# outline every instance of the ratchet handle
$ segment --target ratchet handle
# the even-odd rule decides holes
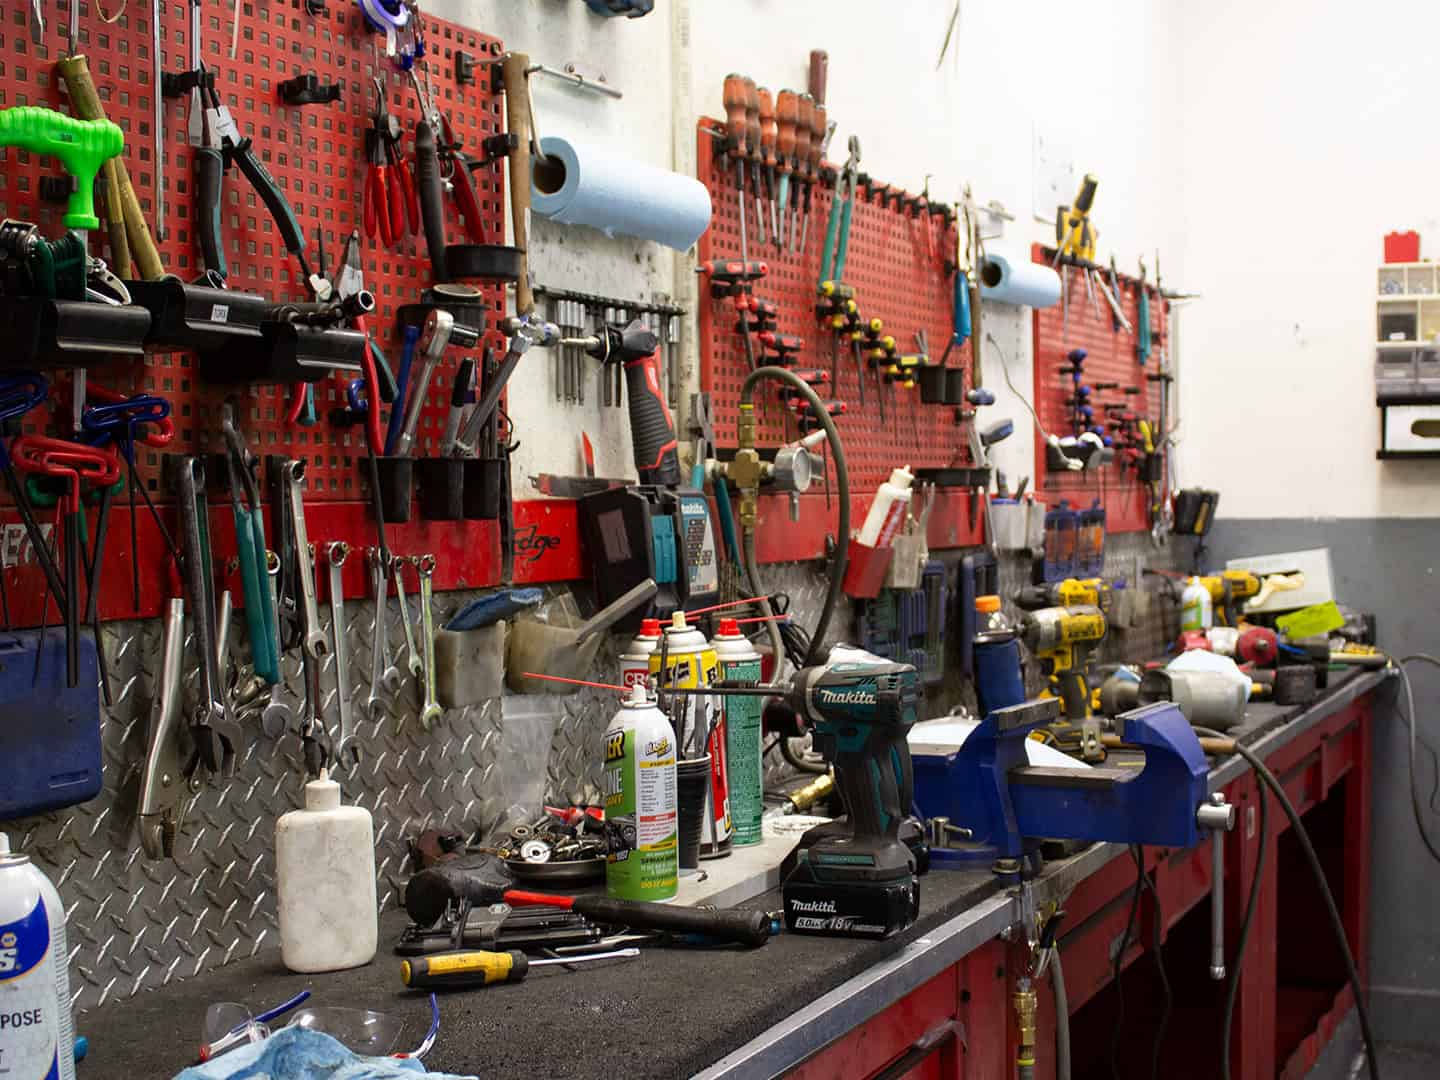
[[[446,237],[443,197],[443,181],[441,177],[434,131],[424,119],[417,122],[415,131],[416,182],[425,237],[434,282],[448,281],[445,264]]]
[[[198,187],[199,205],[197,216],[198,239],[205,268],[214,272],[222,278],[228,277],[228,269],[223,250],[221,223],[221,207],[224,163],[222,153],[217,149],[196,147],[196,179]]]
[[[677,486],[681,479],[674,424],[659,384],[656,352],[625,362],[629,414],[635,462],[641,483]]]

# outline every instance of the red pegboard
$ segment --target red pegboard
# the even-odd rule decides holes
[[[954,258],[955,234],[938,215],[918,215],[866,199],[863,185],[856,194],[844,281],[855,287],[861,318],[879,317],[901,353],[917,353],[916,330],[926,331],[933,360],[937,363],[951,337],[953,280],[945,264],[947,254]],[[839,346],[838,385],[825,395],[845,401],[849,411],[836,419],[846,453],[853,491],[869,496],[897,465],[941,466],[968,459],[964,430],[956,421],[956,406],[921,404],[919,390],[885,387],[885,420],[880,420],[873,373],[866,369],[863,409],[853,357],[847,343]],[[804,336],[806,345],[794,364],[831,370],[831,332],[819,324],[814,311],[832,191],[823,184],[815,184],[806,249],[798,255],[755,242],[754,200],[748,193],[749,258],[768,263],[768,277],[755,283],[755,295],[777,303],[779,331]],[[738,394],[748,371],[742,342],[735,331],[736,316],[729,300],[710,300],[704,284],[698,306],[702,388],[711,395],[718,443],[735,446]],[[712,223],[697,245],[700,260],[740,258],[740,236],[734,170],[713,133],[724,128],[721,122],[703,118],[698,122],[698,176],[708,187],[712,200]],[[786,427],[772,389],[766,389],[769,410],[759,410],[759,445],[777,446],[798,436],[793,423]],[[952,351],[948,366],[969,368],[969,343]]]
[[[1083,371],[1084,383],[1117,382],[1121,389],[1095,392],[1091,398],[1097,423],[1104,424],[1104,404],[1123,403],[1157,429],[1161,391],[1160,384],[1145,377],[1157,373],[1168,330],[1168,303],[1161,300],[1153,283],[1148,283],[1152,329],[1152,350],[1148,364],[1138,363],[1135,334],[1115,329],[1109,307],[1097,289],[1093,306],[1079,267],[1068,271],[1068,311],[1059,306],[1033,310],[1034,358],[1033,403],[1046,430],[1060,437],[1076,434],[1069,401],[1073,389],[1065,358],[1076,347],[1087,350]],[[1046,445],[1037,432],[1035,442],[1037,486],[1051,506],[1067,499],[1072,508],[1089,507],[1098,497],[1106,510],[1108,532],[1142,531],[1148,528],[1148,491],[1133,468],[1123,467],[1119,454],[1111,465],[1077,472],[1046,470]],[[1119,274],[1120,304],[1133,328],[1138,326],[1139,278]],[[1036,243],[1032,249],[1032,260],[1049,266],[1055,250]],[[1126,396],[1122,390],[1129,385],[1141,388],[1140,395]]]
[[[316,263],[316,229],[323,229],[327,272],[332,274],[352,228],[361,229],[365,285],[377,298],[370,326],[395,369],[401,352],[394,313],[430,282],[423,237],[407,237],[394,252],[364,238],[361,205],[366,161],[362,142],[373,105],[372,74],[386,71],[389,109],[403,124],[407,154],[418,110],[411,84],[377,52],[380,39],[369,33],[356,4],[332,2],[324,15],[307,15],[303,0],[241,1],[236,59],[229,59],[232,0],[201,0],[203,58],[242,134],[254,138],[256,152],[284,191],[304,230],[311,267]],[[351,503],[335,520],[353,523],[353,532],[319,537],[370,543],[374,530],[365,524],[364,437],[361,428],[333,428],[326,413],[344,404],[342,380],[334,378],[315,384],[318,425],[308,428],[285,425],[288,386],[222,387],[201,383],[190,354],[147,355],[143,366],[119,362],[90,368],[92,381],[119,391],[157,393],[171,400],[178,438],[163,453],[139,448],[139,474],[160,503],[170,501],[160,474],[164,453],[199,453],[219,450],[219,406],[228,397],[240,397],[243,426],[255,452],[303,458],[307,464],[307,501]],[[126,132],[125,162],[153,230],[156,206],[150,0],[130,0],[114,23],[104,24],[93,2],[82,7],[79,39],[109,117]],[[502,130],[502,101],[485,60],[502,54],[499,39],[427,16],[427,77],[468,154],[479,158],[483,139]],[[278,299],[304,299],[307,292],[264,207],[236,168],[226,174],[222,228],[232,287]],[[37,47],[29,41],[28,0],[0,12],[0,108],[30,103],[68,110],[64,87],[53,66],[65,51],[67,0],[45,0],[46,40]],[[192,154],[187,137],[187,97],[164,100],[165,239],[158,244],[167,271],[190,281],[201,271],[191,195]],[[0,151],[0,216],[36,222],[48,237],[60,234],[62,209],[39,200],[39,179],[60,169],[47,158],[12,149]],[[493,523],[446,522],[449,550],[474,556],[445,574],[452,584],[487,584],[484,568],[497,566]],[[128,545],[128,522],[119,506],[110,534],[102,611],[107,618],[131,614]],[[465,354],[452,348],[433,378],[416,437],[416,457],[438,453],[455,368]],[[164,0],[161,27],[163,69],[176,73],[190,67],[189,3]],[[504,164],[499,162],[473,174],[488,237],[504,238]],[[277,84],[307,72],[342,86],[341,102],[297,108],[281,103]],[[391,526],[390,542],[397,551],[416,551],[434,540],[423,525]],[[141,528],[141,570],[169,562],[158,538]],[[468,86],[454,81],[455,54],[462,50],[482,61]],[[7,571],[12,597],[41,581],[27,564]],[[27,416],[25,431],[45,431],[51,419],[43,408]],[[484,289],[492,313],[504,313],[503,289]],[[452,201],[446,199],[451,239],[464,235]],[[57,374],[52,407],[64,396],[67,378]],[[95,251],[105,256],[103,228],[91,234]],[[108,570],[113,557],[124,557],[118,573]],[[488,339],[503,350],[503,339],[492,332]]]

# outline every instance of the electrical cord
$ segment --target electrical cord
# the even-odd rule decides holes
[[[1287,796],[1281,784],[1268,767],[1251,749],[1236,741],[1233,749],[1249,763],[1254,772],[1280,803],[1313,876],[1346,967],[1347,978],[1355,999],[1355,1005],[1365,1045],[1365,1052],[1371,1080],[1379,1080],[1375,1040],[1357,969],[1336,903],[1315,850],[1298,812]],[[1199,735],[1222,738],[1230,738],[1212,730],[1196,726],[1194,730]]]
[[[1008,360],[1004,351],[992,333],[986,330],[986,338],[995,348],[1001,359],[1002,372],[1006,385],[1025,407],[1030,414],[1037,430],[1048,445],[1059,448],[1059,438],[1047,432],[1043,425],[1036,410],[1026,396],[1016,387],[1011,378],[1008,367]],[[1078,472],[1084,465],[1076,459],[1067,457],[1067,469]]]
[[[830,581],[820,615],[811,636],[811,645],[804,662],[812,665],[821,662],[826,633],[841,593],[848,555],[846,546],[850,535],[850,488],[847,463],[839,432],[825,405],[810,385],[789,369],[766,365],[751,372],[742,385],[739,401],[742,406],[751,405],[753,389],[758,382],[768,379],[788,384],[806,400],[825,432],[835,464],[839,516],[836,547],[830,561]],[[761,595],[753,530],[742,524],[742,551],[747,579],[754,595]],[[776,629],[771,639],[778,660],[784,648]],[[761,602],[762,613],[770,615],[768,598]]]
[[[1159,895],[1153,882],[1145,872],[1142,854],[1139,845],[1131,845],[1131,853],[1137,867],[1137,873],[1145,888],[1150,894],[1154,910],[1152,930],[1152,949],[1162,989],[1162,1005],[1161,1014],[1152,1044],[1152,1080],[1159,1080],[1159,1061],[1165,1033],[1171,1016],[1173,1000],[1171,987],[1164,964],[1162,944],[1163,912]]]
[[[1255,912],[1257,907],[1268,843],[1268,800],[1264,787],[1256,788],[1259,804],[1259,823],[1260,835],[1254,874],[1239,932],[1229,977],[1224,1008],[1221,1047],[1222,1080],[1231,1080],[1230,1050],[1234,1008],[1237,998],[1242,965]]]
[[[1440,864],[1440,851],[1432,840],[1424,824],[1418,788],[1418,778],[1416,764],[1417,724],[1412,685],[1405,665],[1418,661],[1440,668],[1440,660],[1430,654],[1418,653],[1405,656],[1396,662],[1406,700],[1405,714],[1409,743],[1409,776],[1412,811],[1419,835],[1431,858]],[[1437,784],[1440,784],[1440,759],[1437,759]],[[1435,758],[1435,751],[1426,743],[1427,748]],[[1432,808],[1434,796],[1432,791]]]
[[[1071,1080],[1071,1049],[1068,999],[1058,945],[1051,945],[1049,971],[1054,999],[1056,1019],[1056,1080]]]
[[[1115,986],[1117,1002],[1116,1018],[1112,1030],[1110,1050],[1110,1068],[1113,1080],[1122,1080],[1118,1057],[1124,1022],[1124,997],[1121,976],[1124,956],[1129,947],[1138,911],[1140,896],[1143,890],[1143,867],[1137,877],[1132,893],[1130,908],[1124,932],[1112,963],[1112,980]]]

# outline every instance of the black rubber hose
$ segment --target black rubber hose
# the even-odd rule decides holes
[[[1222,1080],[1231,1080],[1230,1049],[1234,1008],[1237,998],[1242,964],[1254,915],[1257,908],[1268,841],[1268,799],[1263,786],[1257,788],[1260,813],[1259,818],[1260,837],[1255,872],[1238,936],[1235,955],[1231,967],[1224,1008],[1221,1048],[1222,1058]]]
[[[1124,955],[1129,946],[1135,924],[1144,877],[1143,865],[1132,891],[1130,908],[1125,928],[1112,965],[1112,980],[1115,986],[1117,1002],[1116,1016],[1111,1033],[1110,1056],[1110,1069],[1114,1080],[1122,1080],[1119,1064],[1119,1047],[1122,1040],[1124,1019],[1124,996],[1121,982]]]
[[[790,370],[775,366],[764,366],[750,373],[742,385],[740,400],[741,406],[751,404],[754,385],[766,378],[786,383],[807,400],[826,433],[835,462],[839,518],[835,550],[830,563],[830,581],[823,607],[811,637],[811,647],[805,662],[809,665],[820,663],[824,656],[824,639],[841,592],[848,556],[847,548],[850,532],[850,490],[847,464],[839,433],[823,402],[809,385]],[[755,565],[753,543],[747,540],[748,545],[741,545],[745,553],[747,577],[756,594],[760,593]],[[768,608],[768,600],[762,607]]]
[[[1332,931],[1340,948],[1355,1001],[1357,1013],[1363,1036],[1369,1076],[1374,1080],[1379,1078],[1376,1044],[1357,969],[1336,903],[1315,850],[1298,812],[1285,793],[1282,785],[1263,761],[1249,748],[1235,741],[1234,750],[1250,764],[1257,776],[1278,800],[1291,825],[1325,906]],[[1211,730],[1195,727],[1196,733],[1219,738],[1229,738]]]

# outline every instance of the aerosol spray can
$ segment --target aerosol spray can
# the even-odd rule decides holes
[[[647,685],[651,670],[651,657],[658,648],[661,632],[660,619],[647,618],[642,620],[638,633],[625,647],[620,657],[620,684],[628,688],[634,685]]]
[[[726,748],[727,785],[734,827],[733,842],[737,847],[762,842],[763,793],[764,789],[762,721],[763,698],[749,695],[725,695],[721,699]],[[762,656],[741,633],[736,619],[722,619],[713,642],[718,662],[718,676],[721,681],[757,685],[761,682]]]
[[[612,720],[604,738],[603,788],[607,845],[606,868],[607,895],[617,900],[669,901],[677,894],[678,876],[676,745],[671,725],[642,685],[635,685]]]
[[[679,695],[674,700],[673,718],[683,760],[701,759],[708,752],[711,758],[711,777],[701,838],[701,858],[713,858],[728,854],[731,847],[732,825],[725,764],[726,735],[724,717],[714,698],[703,695]],[[665,627],[662,645],[650,656],[650,672],[659,679],[662,648],[665,654],[664,686],[688,689],[706,687],[716,681],[718,660],[715,649],[700,630],[688,624],[683,611],[675,611],[670,626]]]
[[[8,837],[0,832],[0,1075],[24,1080],[75,1079],[74,1040],[71,1015],[64,910],[56,888],[25,854],[11,854]]]

